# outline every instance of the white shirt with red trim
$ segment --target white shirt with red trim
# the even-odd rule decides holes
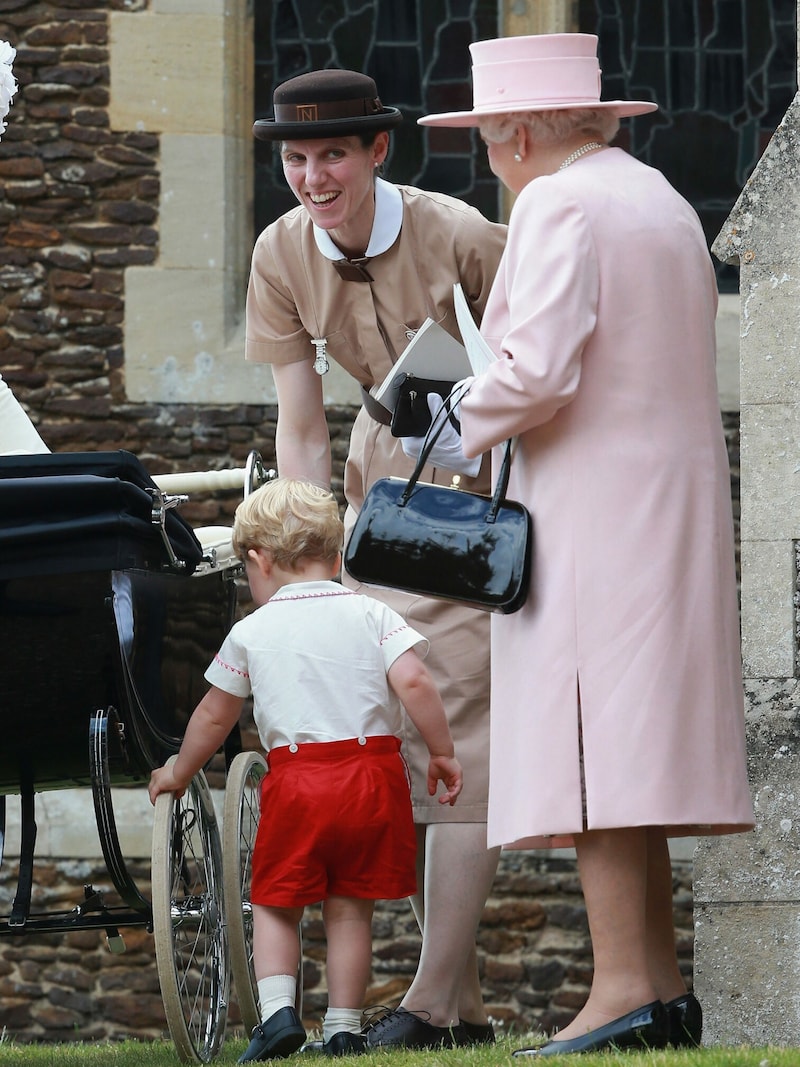
[[[286,584],[268,602],[234,625],[205,674],[206,680],[223,691],[245,698],[253,693],[254,719],[265,751],[279,746],[381,735],[402,736],[402,714],[400,702],[388,684],[388,669],[402,653],[414,647],[423,658],[428,652],[428,641],[387,605],[330,581]]]

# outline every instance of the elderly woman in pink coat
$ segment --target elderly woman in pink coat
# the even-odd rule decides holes
[[[540,1049],[520,1049],[515,1055],[551,1055],[616,1047],[700,1044],[702,1012],[679,972],[675,948],[668,836],[743,832],[754,822],[746,775],[743,704],[729,473],[715,380],[715,278],[701,227],[693,210],[659,173],[609,145],[621,118],[656,109],[647,102],[601,101],[595,36],[561,33],[473,43],[474,111],[424,117],[422,125],[479,126],[492,170],[516,196],[506,248],[480,327],[498,360],[472,383],[460,409],[463,452],[469,458],[516,437],[509,494],[532,512],[536,545],[530,594],[519,613],[492,618],[491,763],[488,839],[509,848],[575,846],[593,946],[594,976],[588,1000],[573,1021]]]

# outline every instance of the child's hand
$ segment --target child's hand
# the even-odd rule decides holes
[[[184,794],[188,783],[180,782],[175,778],[173,766],[174,761],[151,772],[150,781],[148,788],[149,797],[152,804],[155,805],[156,799],[160,794],[170,792],[175,794],[177,800]]]
[[[461,766],[455,757],[431,756],[429,763],[427,782],[429,795],[434,796],[437,791],[437,781],[443,781],[447,791],[438,797],[439,803],[453,806],[462,789],[463,781],[463,774]]]

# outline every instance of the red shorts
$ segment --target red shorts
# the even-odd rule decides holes
[[[275,907],[300,907],[336,896],[366,899],[400,899],[416,893],[416,842],[407,769],[396,736],[369,736],[362,744],[356,739],[332,742],[275,748],[268,755],[269,770],[261,785],[261,816],[252,858],[251,903]]]

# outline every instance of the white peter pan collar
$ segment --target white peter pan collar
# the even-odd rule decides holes
[[[387,251],[395,242],[400,233],[403,217],[403,203],[401,193],[397,187],[378,177],[375,182],[375,216],[368,246],[365,253],[365,258],[371,258]],[[314,237],[319,250],[328,260],[337,261],[342,259],[342,252],[335,244],[328,232],[313,224]]]

